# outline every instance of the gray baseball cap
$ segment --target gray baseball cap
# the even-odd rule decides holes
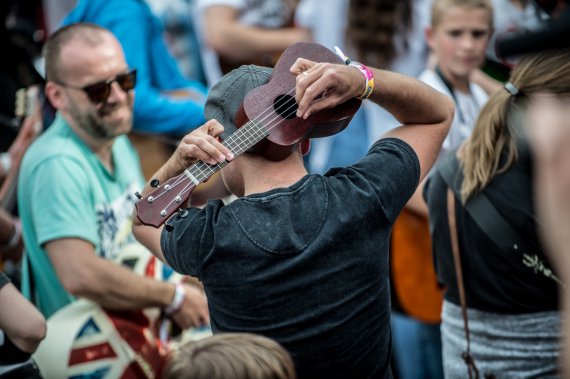
[[[271,77],[273,70],[270,68],[253,65],[244,65],[233,70],[221,78],[218,83],[213,86],[209,93],[205,106],[205,115],[207,119],[215,119],[223,125],[225,130],[221,137],[225,139],[238,129],[235,123],[236,114],[246,95],[251,90],[267,83]]]

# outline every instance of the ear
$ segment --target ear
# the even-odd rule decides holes
[[[47,81],[45,88],[45,92],[46,96],[50,102],[55,109],[60,110],[64,105],[65,101],[63,92],[61,87],[53,82]]]
[[[425,36],[425,39],[429,47],[433,52],[435,47],[434,35],[434,31],[432,27],[430,26],[429,26],[425,28],[424,32]]]
[[[309,153],[311,144],[311,140],[310,139],[306,139],[302,141],[301,142],[301,152],[303,156],[305,156]]]

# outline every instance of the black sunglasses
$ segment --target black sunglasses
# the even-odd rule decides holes
[[[85,92],[91,102],[95,104],[99,104],[105,102],[110,95],[112,82],[117,82],[117,83],[123,91],[127,92],[135,88],[136,82],[136,69],[133,69],[126,73],[117,75],[115,78],[98,82],[82,87],[74,87],[58,81],[57,83],[66,87],[81,90]]]

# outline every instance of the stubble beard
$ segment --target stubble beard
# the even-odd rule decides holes
[[[132,128],[132,118],[133,106],[132,101],[127,101],[126,104],[112,105],[105,104],[99,109],[94,112],[83,113],[75,107],[70,108],[70,116],[77,121],[78,126],[90,136],[96,139],[105,140],[110,140],[120,135],[125,134]],[[104,121],[104,117],[118,110],[122,107],[128,107],[129,115],[122,121],[111,124]]]

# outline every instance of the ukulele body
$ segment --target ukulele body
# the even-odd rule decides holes
[[[306,120],[296,117],[297,106],[295,99],[296,77],[290,72],[290,68],[299,57],[317,62],[342,63],[341,59],[331,51],[321,45],[314,43],[298,43],[285,50],[277,64],[269,83],[249,91],[236,115],[237,130],[224,140],[223,144],[237,157],[244,152],[250,151],[275,161],[283,160],[296,148],[298,143],[306,139],[329,136],[339,132],[346,127],[361,104],[361,100],[351,99],[331,109],[324,110],[311,115]],[[229,163],[224,162],[211,166],[200,161],[186,169],[183,173],[160,184],[154,191],[138,201],[136,205],[138,218],[146,225],[158,227],[166,221],[179,209],[184,206],[194,188]]]
[[[247,94],[241,107],[236,117],[236,124],[238,128],[248,122],[257,120],[265,129],[269,130],[269,136],[255,145],[252,151],[269,159],[277,161],[286,158],[302,139],[324,137],[336,134],[346,128],[361,104],[361,100],[351,99],[331,109],[324,110],[311,115],[306,119],[296,117],[297,106],[295,99],[296,76],[289,71],[299,56],[316,62],[343,63],[342,59],[325,47],[315,43],[301,42],[291,46],[282,54],[274,69],[273,75],[268,83],[252,90]]]

